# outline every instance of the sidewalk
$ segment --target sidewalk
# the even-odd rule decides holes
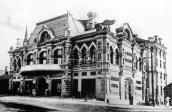
[[[84,99],[78,99],[66,98],[62,99],[59,97],[37,97],[21,96],[1,96],[0,98],[0,102],[7,102],[21,104],[29,105],[33,105],[39,107],[43,107],[48,109],[59,109],[59,107],[57,108],[57,105],[70,104],[74,104],[78,105],[76,104],[95,105],[103,105],[101,106],[107,105],[105,102],[101,101],[93,100],[88,100],[86,103]]]
[[[133,105],[114,105],[108,104],[103,101],[92,100],[88,100],[86,103],[84,99],[75,99],[67,98],[61,99],[58,97],[38,97],[20,96],[3,96],[1,97],[0,98],[0,102],[7,102],[21,104],[29,105],[33,105],[39,107],[47,108],[48,109],[63,110],[64,108],[67,109],[67,108],[72,109],[70,108],[76,109],[75,106],[68,106],[71,105],[81,105],[79,106],[85,105],[96,106],[103,107],[101,106],[108,107],[113,107],[119,109],[128,109],[133,110],[131,109],[138,110],[167,110],[172,109],[171,107],[159,106],[152,107],[152,106]]]

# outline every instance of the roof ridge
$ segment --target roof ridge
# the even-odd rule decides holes
[[[67,14],[63,14],[63,15],[52,18],[46,20],[36,23],[36,25],[38,25],[48,22],[61,18],[67,16]]]

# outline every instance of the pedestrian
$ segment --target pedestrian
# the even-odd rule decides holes
[[[35,89],[32,89],[32,96],[36,96],[36,92]]]
[[[18,87],[17,91],[17,95],[20,95],[20,88]]]
[[[47,96],[48,98],[49,94],[49,90],[47,88],[45,91],[45,96]]]
[[[85,102],[89,101],[88,100],[88,95],[86,93]]]
[[[166,97],[166,106],[169,107],[169,103],[170,97]]]
[[[23,91],[21,87],[20,91],[20,95],[23,96]]]

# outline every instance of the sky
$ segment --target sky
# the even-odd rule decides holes
[[[0,69],[4,69],[5,66],[9,66],[9,56],[8,52],[11,46],[15,47],[17,38],[23,39],[27,25],[28,34],[32,33],[37,23],[44,20],[64,14],[68,11],[72,14],[74,18],[79,19],[87,19],[87,14],[89,11],[93,11],[97,13],[96,21],[101,22],[106,19],[112,19],[116,20],[116,26],[127,22],[131,26],[133,33],[138,34],[139,37],[146,39],[152,36],[157,35],[162,38],[162,42],[164,43],[167,48],[167,65],[168,83],[172,82],[172,69],[169,67],[172,67],[172,52],[172,27],[171,29],[172,23],[172,0],[0,0],[0,64]]]

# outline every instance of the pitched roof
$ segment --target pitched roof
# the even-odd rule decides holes
[[[65,37],[65,32],[69,27],[71,36],[74,36],[84,32],[84,28],[80,21],[79,21],[75,19],[68,13],[69,14],[66,14],[53,18],[40,22],[35,25],[37,25],[35,29],[31,35],[29,40],[29,44],[33,44],[34,40],[39,37],[39,34],[41,30],[42,30],[45,25],[47,29],[51,30],[55,38],[59,39]]]
[[[65,33],[65,31],[68,25],[67,24],[67,14],[60,16],[47,20],[37,23],[37,25],[35,29],[31,35],[29,40],[29,44],[33,44],[35,38],[38,38],[39,34],[39,33],[42,29],[44,25],[49,29],[51,29],[54,34],[55,37],[58,38],[63,37]]]
[[[140,44],[140,43],[144,43],[148,41],[147,40],[140,38],[137,37],[135,38],[136,42]]]

